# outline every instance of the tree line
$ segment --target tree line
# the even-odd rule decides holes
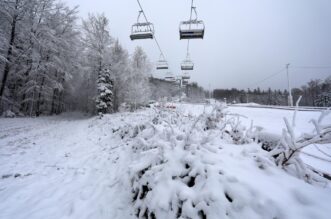
[[[119,41],[111,36],[109,29],[109,21],[104,14],[91,14],[80,22],[77,7],[71,8],[61,1],[55,0],[0,0],[0,113],[9,110],[17,114],[34,116],[56,114],[66,111],[79,110],[91,113],[104,113],[116,111],[122,103],[126,102],[137,105],[144,102],[149,98],[150,90],[148,77],[151,72],[151,64],[142,48],[137,47],[132,55],[122,47]]]
[[[258,88],[251,90],[239,90],[235,88],[230,89],[214,89],[213,94],[214,98],[224,100],[225,97],[227,102],[232,103],[247,103],[252,102],[265,105],[287,105],[289,92],[286,90],[273,90],[270,88],[267,90],[262,90]],[[327,77],[325,80],[315,79],[316,80],[311,80],[305,85],[299,88],[295,88],[291,89],[294,102],[301,96],[303,96],[299,104],[303,106],[308,106],[331,107],[331,77]]]

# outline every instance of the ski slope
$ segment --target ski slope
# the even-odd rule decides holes
[[[149,152],[133,153],[131,148],[140,144],[152,142],[163,147],[166,159],[175,166],[165,166],[169,174],[176,171],[184,158],[189,159],[191,155],[187,155],[178,147],[171,149],[170,145],[180,145],[180,133],[188,124],[180,124],[180,128],[174,132],[177,136],[169,146],[166,140],[171,137],[163,135],[162,127],[156,127],[160,135],[151,137],[148,128],[142,140],[132,127],[150,123],[155,117],[155,112],[152,108],[132,113],[121,113],[105,116],[101,119],[96,117],[90,118],[80,114],[66,114],[59,116],[32,119],[28,118],[0,119],[0,219],[39,219],[46,218],[50,219],[69,218],[82,219],[137,218],[132,198],[132,178],[135,171],[139,171],[156,154],[148,155]],[[192,165],[207,165],[211,171],[207,187],[201,180],[194,188],[179,189],[184,186],[170,177],[170,184],[163,184],[155,180],[155,191],[159,191],[156,196],[151,195],[145,202],[164,218],[170,218],[167,212],[167,196],[171,192],[186,191],[185,195],[196,201],[202,196],[210,197],[214,194],[214,205],[209,206],[208,218],[219,218],[222,214],[226,218],[330,218],[331,189],[329,184],[319,185],[311,185],[287,173],[264,159],[266,153],[254,142],[243,147],[215,137],[202,146],[203,134],[196,133],[191,145],[199,143],[203,149],[196,152]],[[238,107],[231,107],[227,109],[230,113],[244,115],[241,122],[248,127],[252,120],[258,125],[273,133],[280,134],[284,126],[283,117],[292,118],[293,111]],[[306,163],[331,174],[330,163],[326,161],[329,157],[312,148],[307,148],[305,152],[324,158],[323,160],[306,155],[302,156]],[[176,104],[175,112],[189,118],[195,118],[201,113],[211,111],[211,106],[186,104]],[[297,113],[296,133],[309,132],[313,127],[308,121],[312,118],[318,118],[319,112],[308,112]],[[331,155],[331,145],[318,146]],[[232,197],[219,198],[226,190]],[[221,171],[222,175],[213,175],[214,170]],[[263,162],[264,168],[259,167],[258,162]],[[186,214],[194,212],[187,209]],[[156,209],[164,209],[161,213]]]

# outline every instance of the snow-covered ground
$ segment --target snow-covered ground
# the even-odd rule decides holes
[[[120,187],[119,178],[125,171],[125,165],[121,164],[119,159],[122,149],[121,141],[113,138],[112,129],[116,123],[124,123],[121,118],[125,118],[125,114],[107,117],[102,120],[80,116],[73,117],[49,117],[34,119],[1,119],[0,124],[0,206],[0,219],[39,218],[119,218],[130,218],[126,214],[127,202],[122,203],[121,198],[125,197],[125,190],[115,188]],[[141,117],[131,116],[131,120]]]
[[[207,135],[193,133],[191,143],[196,149],[188,154],[182,147],[185,130],[201,112],[211,112],[211,106],[187,104],[176,104],[177,109],[167,109],[185,117],[182,124],[176,124],[176,118],[171,118],[177,126],[162,123],[146,128],[156,117],[156,112],[152,109],[131,113],[121,113],[105,116],[101,119],[95,117],[89,118],[79,114],[68,114],[56,117],[0,119],[0,219],[57,219],[64,218],[83,219],[136,218],[136,206],[146,205],[160,218],[170,218],[168,213],[173,209],[166,200],[174,200],[176,196],[182,206],[181,216],[193,214],[191,218],[203,218],[203,214],[207,214],[208,218],[308,218],[330,218],[331,189],[329,185],[311,185],[287,173],[265,158],[266,153],[255,143],[244,145],[235,145],[225,139],[220,139],[216,132],[211,132]],[[240,107],[231,107],[227,109],[230,113],[245,115],[241,122],[249,128],[252,119],[255,125],[263,126],[268,132],[280,134],[284,125],[283,116],[291,120],[294,111]],[[318,146],[305,149],[306,153],[323,158],[323,160],[307,155],[302,155],[306,163],[331,174],[331,158],[326,155],[331,153],[331,145]],[[146,199],[140,197],[144,203],[133,202],[132,186],[139,185],[141,179],[133,178],[143,170],[149,174],[144,179],[155,186]],[[313,126],[308,121],[319,116],[319,112],[298,112],[295,133],[311,132]],[[196,177],[195,184],[187,187],[182,179],[167,175],[177,171],[180,176],[181,167],[191,170],[186,177]],[[192,207],[187,206],[185,200],[192,200],[192,205],[207,210],[194,216]],[[144,170],[149,162],[155,164],[156,169]],[[152,148],[140,151],[139,147],[145,145]],[[162,159],[168,162],[157,163],[154,159]],[[191,167],[185,167],[189,162]]]

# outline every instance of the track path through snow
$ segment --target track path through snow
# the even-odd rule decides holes
[[[15,218],[15,219],[38,218],[120,218],[119,215],[123,216],[127,210],[116,195],[118,185],[119,179],[115,177],[122,175],[118,171],[123,171],[120,157],[122,148],[116,147],[116,143],[111,135],[112,122],[107,119],[99,120],[95,118],[90,119],[79,116],[73,119],[62,117],[32,119],[2,119],[0,129],[0,219]],[[106,124],[100,125],[101,121]]]

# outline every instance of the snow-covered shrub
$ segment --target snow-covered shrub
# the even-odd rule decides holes
[[[208,188],[204,184],[208,174],[205,168],[206,164],[202,164],[196,157],[197,156],[194,152],[197,147],[186,148],[187,141],[193,142],[190,134],[195,128],[197,121],[186,117],[185,118],[174,112],[168,111],[159,111],[156,115],[151,124],[146,124],[144,129],[140,131],[132,145],[132,149],[135,159],[130,168],[131,172],[132,195],[136,216],[139,218],[205,218],[207,213],[206,208],[212,201],[208,199],[208,195],[198,195],[198,191],[204,187],[207,192]],[[181,127],[179,126],[184,123],[189,122],[189,126]],[[200,145],[200,142],[196,142],[196,146]],[[181,121],[186,119],[186,122]]]
[[[8,118],[12,118],[16,117],[15,113],[10,110],[6,110],[5,113],[4,111],[2,116]]]
[[[209,114],[203,114],[197,117],[186,117],[175,111],[167,110],[157,110],[151,123],[142,124],[132,128],[134,135],[133,141],[130,142],[133,161],[130,166],[130,175],[132,190],[132,200],[137,218],[151,219],[156,218],[217,218],[217,214],[225,218],[228,214],[226,206],[231,204],[237,196],[231,189],[217,189],[220,185],[221,179],[224,179],[223,173],[215,163],[219,160],[215,153],[220,148],[208,146],[211,143],[216,143],[224,130],[224,124],[228,124],[223,108],[216,108]]]
[[[206,119],[206,125],[205,130],[214,129],[216,129],[217,128],[219,123],[223,120],[225,116],[225,112],[226,106],[224,105],[215,105],[211,113],[207,114]]]
[[[282,171],[276,170],[277,166],[273,159],[281,159],[279,154],[274,157],[268,155],[273,154],[260,149],[256,143],[249,144],[254,137],[263,138],[262,128],[251,125],[248,129],[244,129],[239,138],[243,146],[232,147],[234,140],[228,133],[232,130],[238,129],[238,115],[231,115],[223,110],[219,111],[215,110],[198,116],[186,116],[175,110],[153,108],[148,115],[149,119],[141,123],[120,128],[119,130],[125,130],[124,138],[130,155],[128,177],[130,184],[133,213],[139,219],[195,218],[199,219],[204,218],[216,219],[221,218],[283,218],[284,214],[273,195],[267,195],[257,192],[255,182],[247,178],[244,171],[254,172],[254,176],[264,178],[266,185],[270,179],[286,176],[293,180],[295,179]],[[309,174],[311,181],[318,181],[318,175],[314,174],[309,170],[304,171]],[[288,172],[295,173],[294,166],[289,165],[285,167]],[[278,148],[282,145],[289,145],[290,139],[287,139],[288,144],[278,144]],[[236,163],[230,162],[233,157]],[[270,140],[268,133],[265,138]],[[274,186],[278,183],[269,182]]]
[[[248,140],[246,136],[246,127],[241,124],[240,117],[238,114],[236,117],[233,117],[229,119],[229,122],[230,128],[228,132],[232,139],[234,144],[243,144],[248,143]]]
[[[281,140],[277,147],[270,152],[273,157],[275,157],[275,161],[277,165],[282,167],[288,172],[309,183],[319,182],[323,181],[320,174],[315,170],[306,167],[300,157],[300,153],[304,147],[314,144],[318,144],[331,143],[331,124],[322,125],[323,120],[330,111],[323,111],[320,116],[318,120],[311,120],[315,127],[315,130],[311,133],[307,134],[307,133],[301,135],[300,137],[296,137],[293,126],[289,122],[285,117],[284,120],[286,127],[283,131]]]
[[[250,212],[252,216],[247,218],[279,218],[279,213],[270,200],[266,202],[261,200],[258,207],[249,204],[256,200],[251,189],[239,182],[235,177],[230,177],[232,173],[221,170],[224,164],[220,155],[224,149],[219,140],[226,142],[228,139],[219,139],[225,131],[225,125],[227,130],[231,130],[231,126],[228,122],[231,117],[222,111],[217,117],[216,109],[211,113],[198,116],[184,116],[177,111],[153,109],[155,113],[149,122],[130,127],[129,133],[134,133],[133,137],[127,141],[130,148],[131,160],[129,167],[129,176],[131,188],[131,197],[135,216],[140,219],[195,218],[199,219],[208,218],[240,218],[244,213]],[[264,157],[256,152],[244,151],[239,159],[245,159],[250,156],[255,160],[256,164],[255,168],[259,171],[266,171],[275,165],[269,157]],[[269,211],[260,210],[268,207]],[[252,132],[249,128],[244,136],[248,135],[248,130]]]

